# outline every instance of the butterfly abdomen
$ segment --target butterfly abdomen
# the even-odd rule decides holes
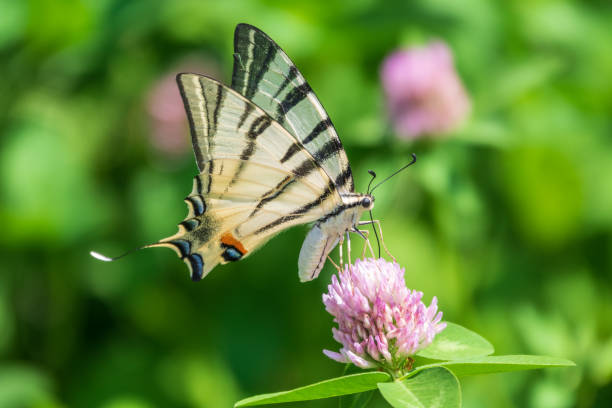
[[[302,246],[298,260],[298,268],[300,281],[305,282],[315,279],[319,274],[326,260],[327,256],[330,252],[337,244],[342,235],[336,234],[330,235],[328,232],[323,230],[319,224],[315,224],[308,234]]]

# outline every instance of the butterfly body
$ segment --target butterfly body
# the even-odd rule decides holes
[[[250,25],[240,24],[236,28],[234,49],[236,57],[231,88],[203,75],[184,73],[176,76],[189,121],[196,162],[200,172],[194,179],[192,191],[185,200],[190,211],[176,234],[146,247],[164,246],[173,249],[188,266],[193,280],[200,280],[219,264],[238,261],[247,256],[279,232],[295,225],[314,223],[303,244],[298,262],[300,280],[307,281],[317,277],[328,255],[347,231],[354,230],[363,212],[373,207],[374,199],[370,195],[355,193],[352,173],[344,150],[331,121],[307,82],[281,48],[264,33]]]

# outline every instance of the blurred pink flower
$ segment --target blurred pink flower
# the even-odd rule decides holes
[[[397,134],[402,138],[413,139],[425,134],[448,132],[457,126],[467,115],[470,109],[470,102],[454,67],[451,51],[444,42],[436,41],[426,46],[409,48],[397,51],[388,56],[383,63],[381,71],[381,78],[386,97],[390,116]]]
[[[190,140],[183,102],[175,79],[177,74],[181,72],[190,72],[203,74],[215,77],[219,77],[218,65],[213,60],[188,59],[177,64],[159,79],[152,87],[149,93],[147,103],[147,110],[151,119],[151,142],[156,149],[169,156],[178,156],[190,149]]]
[[[362,368],[380,367],[394,374],[401,374],[411,356],[431,343],[436,335],[446,327],[446,323],[440,323],[443,314],[437,311],[437,300],[435,296],[428,308],[421,300],[424,293],[408,290],[404,280],[404,268],[383,259],[356,260],[355,265],[346,265],[345,269],[339,273],[339,279],[334,275],[323,300],[327,311],[333,315],[338,327],[332,329],[334,339],[343,345],[339,352],[323,350],[324,354],[337,361],[345,363],[352,363]]]

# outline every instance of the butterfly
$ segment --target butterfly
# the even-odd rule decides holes
[[[373,209],[375,199],[369,194],[356,193],[351,169],[345,152],[333,124],[310,86],[283,50],[264,32],[248,24],[240,24],[236,27],[234,40],[235,58],[231,88],[212,78],[194,73],[178,73],[177,80],[188,118],[192,142],[199,173],[194,179],[192,191],[185,199],[189,210],[187,217],[179,224],[177,233],[145,247],[170,247],[187,264],[192,280],[197,281],[206,276],[216,265],[242,260],[278,233],[294,225],[314,223],[301,248],[298,260],[298,273],[301,281],[310,281],[318,276],[329,254],[349,231],[355,231],[363,212]],[[91,253],[100,259],[113,260],[96,253]]]

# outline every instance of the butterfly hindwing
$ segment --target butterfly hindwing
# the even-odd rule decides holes
[[[236,29],[234,42],[235,54],[234,69],[232,79],[232,87],[265,111],[301,142],[306,150],[315,158],[331,179],[340,193],[348,193],[354,190],[353,178],[347,157],[332,122],[314,93],[302,75],[282,49],[269,37],[258,29],[247,24],[239,24]],[[284,159],[290,158],[297,150],[290,149],[285,152]]]
[[[190,267],[192,279],[199,280],[218,264],[238,260],[249,254],[278,232],[293,225],[316,221],[341,204],[342,200],[333,183],[322,168],[291,134],[261,109],[238,93],[210,78],[194,74],[180,74],[177,78],[188,114],[196,160],[201,173],[195,177],[192,192],[186,199],[189,209],[188,217],[180,224],[178,233],[161,241],[158,245],[171,247]],[[292,146],[297,150],[289,160],[281,160]]]

